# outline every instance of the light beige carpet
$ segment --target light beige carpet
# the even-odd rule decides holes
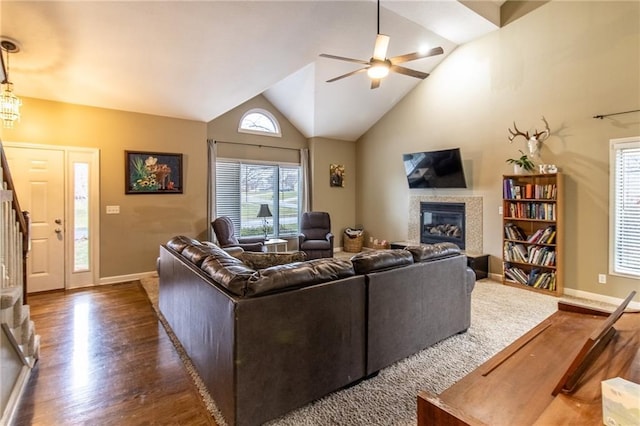
[[[416,425],[416,398],[419,390],[427,390],[436,394],[442,392],[551,314],[556,311],[558,298],[507,286],[488,280],[477,281],[472,297],[472,321],[470,329],[466,333],[453,336],[381,371],[379,375],[350,388],[335,392],[319,400],[298,409],[268,423],[269,426],[332,425]],[[159,318],[169,333],[212,414],[219,424],[225,423],[194,368],[164,319],[158,311]],[[157,312],[158,277],[140,280]],[[576,298],[563,298],[576,302]]]

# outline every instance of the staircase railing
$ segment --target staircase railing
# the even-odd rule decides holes
[[[26,265],[29,248],[29,218],[28,213],[22,211],[17,196],[2,143],[0,141],[0,167],[2,171],[2,186],[0,190],[0,228],[2,232],[2,238],[0,238],[0,288],[21,286],[23,295],[23,304],[27,304],[27,269]]]
[[[12,419],[17,409],[22,391],[28,380],[32,369],[39,358],[40,336],[35,333],[35,325],[30,316],[30,307],[26,304],[27,288],[27,256],[29,249],[29,216],[21,210],[9,169],[3,145],[0,141],[0,167],[2,174],[0,189],[0,354],[0,364],[2,364],[2,380],[0,380],[0,425],[12,424]]]

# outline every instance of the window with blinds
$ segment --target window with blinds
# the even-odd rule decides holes
[[[612,249],[610,255],[610,273],[640,278],[640,137],[611,140],[611,187],[610,196],[611,210],[610,219],[611,223]]]
[[[263,219],[257,216],[261,204],[267,204],[272,214],[272,218],[267,218],[267,228],[268,236],[273,238],[296,235],[299,231],[300,201],[300,167],[296,165],[290,165],[259,163],[248,163],[237,160],[217,159],[216,164],[216,217],[227,216],[231,218],[235,227],[236,234],[242,236],[260,236],[264,234]]]

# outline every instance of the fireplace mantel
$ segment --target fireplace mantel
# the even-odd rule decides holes
[[[482,197],[435,196],[417,195],[410,197],[408,225],[408,240],[419,244],[420,238],[420,202],[440,202],[444,203],[448,202],[465,204],[465,219],[466,223],[465,236],[465,251],[472,253],[483,253],[483,201]]]

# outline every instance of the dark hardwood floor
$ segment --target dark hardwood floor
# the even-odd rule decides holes
[[[15,416],[15,425],[131,425],[154,424],[215,425],[198,392],[154,311],[141,285],[137,282],[72,291],[30,295],[31,316],[41,337],[41,356],[32,373]]]

